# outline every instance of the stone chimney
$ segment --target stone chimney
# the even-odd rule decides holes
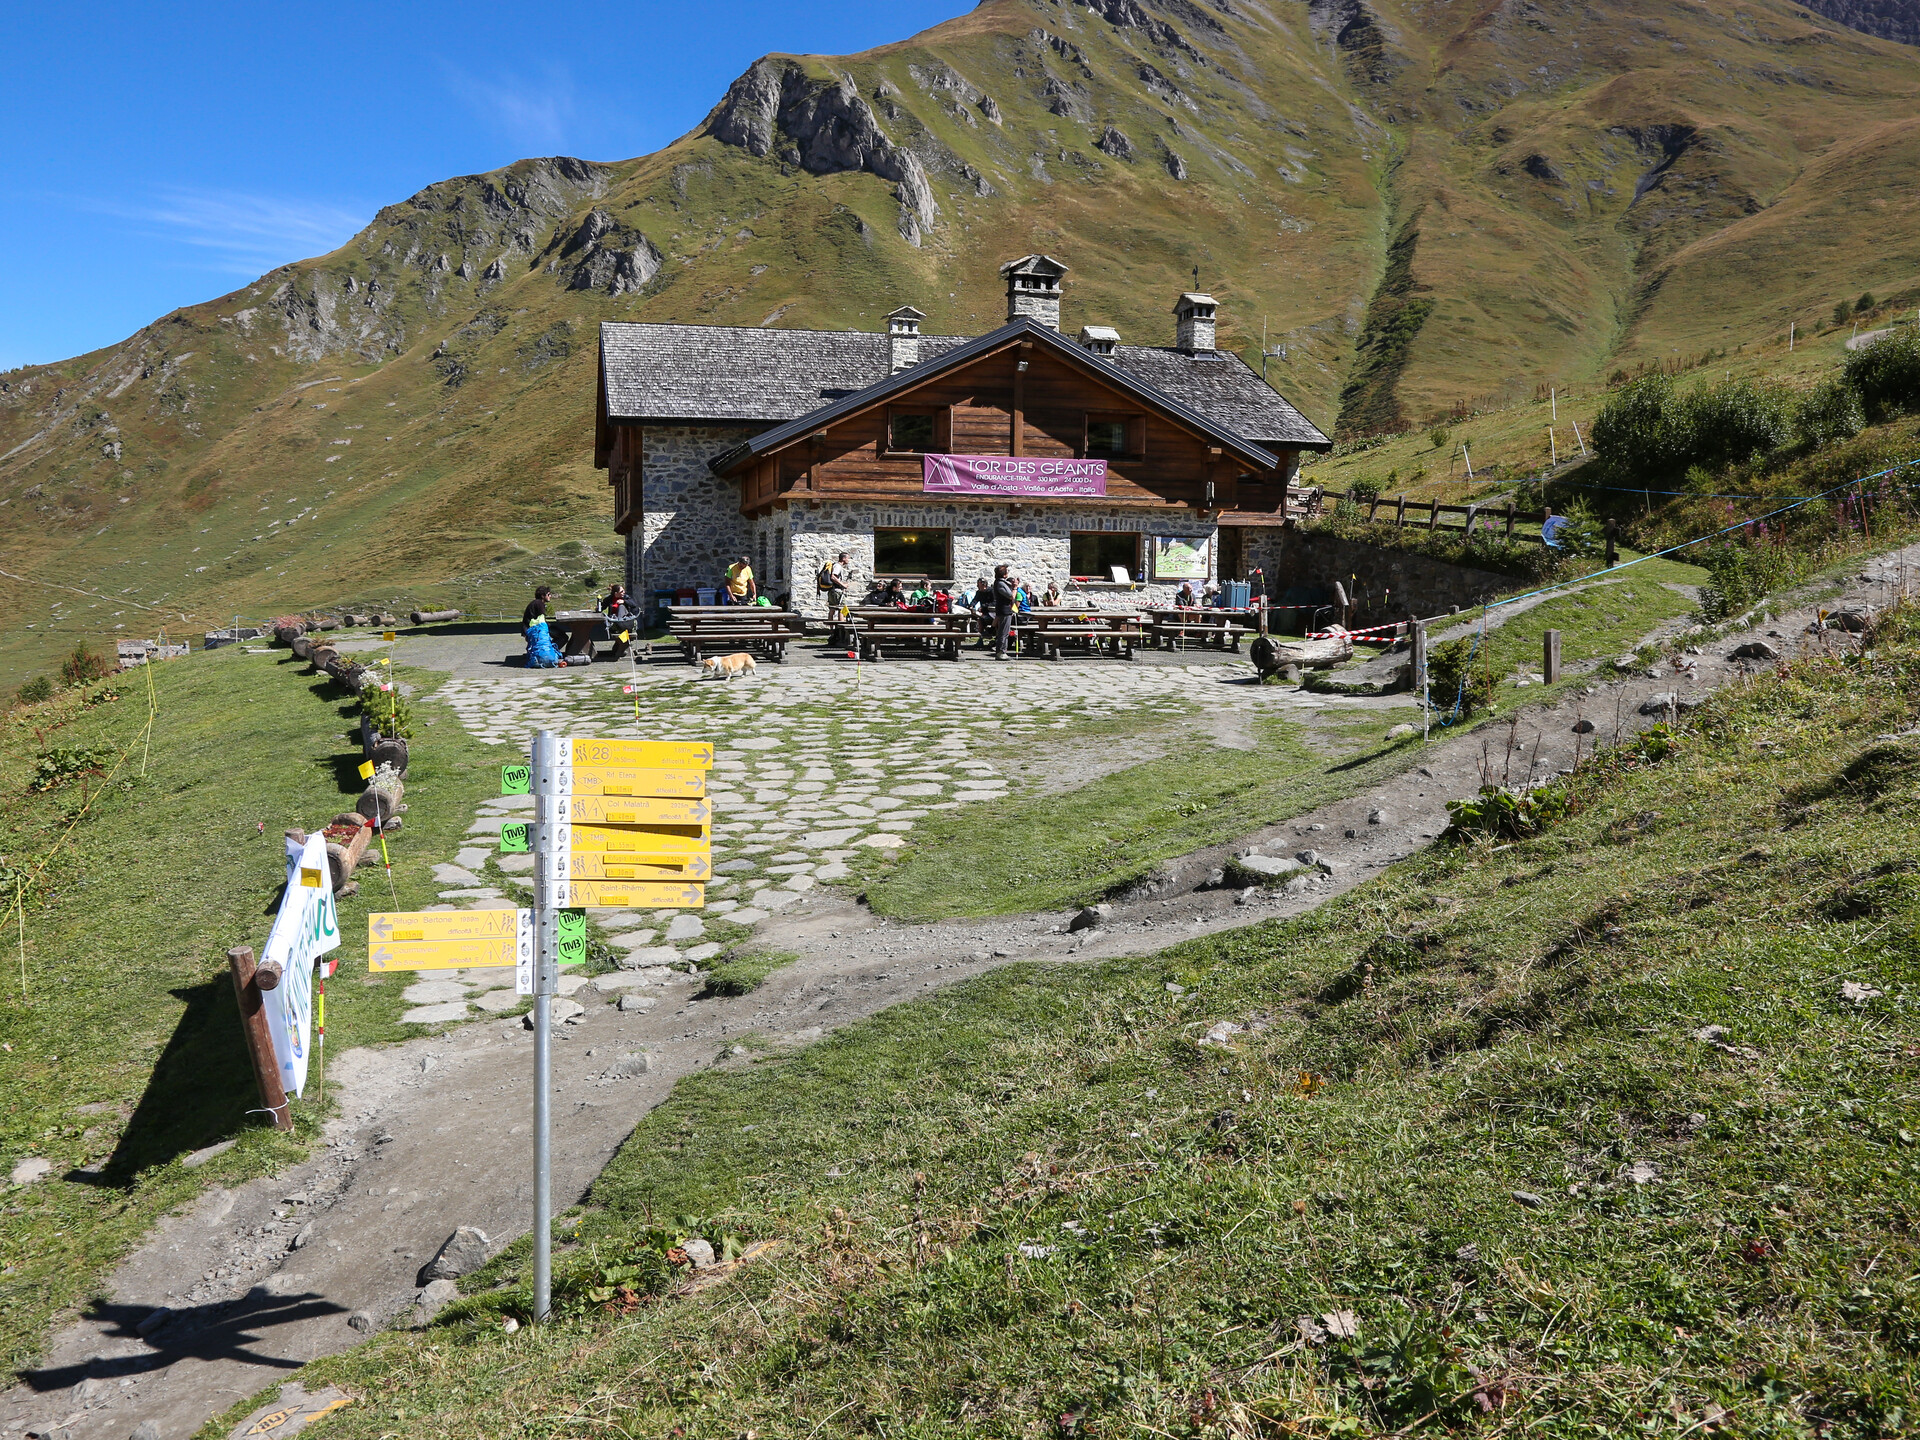
[[[1077,338],[1082,349],[1095,356],[1110,360],[1120,339],[1116,329],[1105,326],[1083,326]]]
[[[1211,354],[1215,349],[1215,336],[1217,301],[1208,294],[1188,292],[1181,295],[1174,308],[1176,319],[1176,348],[1189,354]]]
[[[899,307],[885,317],[888,323],[887,346],[890,374],[896,373],[918,363],[920,356],[920,324],[927,316],[910,305]]]
[[[1058,332],[1060,328],[1061,279],[1069,267],[1043,254],[1025,256],[1002,265],[1000,271],[1007,281],[1007,320],[1011,322],[1024,317]]]

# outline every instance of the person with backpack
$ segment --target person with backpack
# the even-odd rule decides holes
[[[827,618],[832,622],[845,618],[848,592],[852,568],[848,552],[841,552],[836,559],[821,566],[816,579],[817,588],[827,609]]]

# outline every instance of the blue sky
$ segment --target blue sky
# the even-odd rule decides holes
[[[0,281],[0,369],[61,359],[117,341],[172,309],[223,294],[270,268],[338,246],[384,206],[448,176],[491,170],[524,156],[557,154],[612,161],[653,151],[694,126],[746,65],[768,51],[840,54],[899,39],[969,8],[968,0],[834,0],[825,6],[718,0],[694,4],[435,4],[109,3],[80,6],[19,3],[0,7]]]

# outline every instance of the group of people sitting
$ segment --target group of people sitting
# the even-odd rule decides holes
[[[1175,607],[1184,609],[1216,607],[1222,603],[1224,593],[1219,585],[1210,580],[1204,582],[1200,590],[1196,592],[1193,581],[1184,582],[1174,601]]]
[[[555,629],[551,586],[537,586],[533,601],[524,609],[522,624],[526,647],[524,664],[528,668],[566,668],[568,664],[561,649],[561,636]],[[631,635],[639,620],[629,606],[624,586],[615,582],[594,604],[600,615],[599,638],[623,646],[630,641],[618,638]]]

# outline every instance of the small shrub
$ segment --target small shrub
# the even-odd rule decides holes
[[[1565,788],[1554,784],[1524,791],[1487,785],[1472,799],[1446,802],[1452,819],[1447,834],[1456,840],[1483,835],[1507,839],[1525,839],[1563,820],[1572,813],[1571,799]]]
[[[1675,436],[1683,420],[1671,380],[1663,374],[1654,374],[1624,383],[1605,403],[1593,422],[1591,438],[1597,454],[1618,475],[1665,474],[1679,467],[1673,463],[1681,448]]]
[[[80,642],[62,662],[61,673],[63,680],[69,685],[80,685],[104,678],[116,672],[117,665],[89,648],[85,642]]]
[[[1868,313],[1876,306],[1876,299],[1870,291],[1863,291],[1861,295],[1854,301],[1853,308],[1856,315]]]
[[[1437,451],[1447,445],[1451,437],[1449,429],[1444,426],[1435,426],[1427,432],[1427,438],[1431,447]]]
[[[358,695],[358,711],[384,736],[391,738],[413,738],[414,722],[409,703],[396,686],[391,690],[383,690],[371,685]]]
[[[1363,480],[1355,482],[1350,488],[1349,496],[1358,505],[1369,505],[1378,500],[1382,489],[1378,482]],[[1390,474],[1389,481],[1393,478]]]
[[[1443,711],[1457,710],[1463,716],[1491,706],[1495,684],[1488,648],[1477,643],[1477,637],[1470,636],[1435,647],[1429,655],[1428,666],[1429,691],[1433,704]]]
[[[1859,394],[1845,378],[1834,378],[1808,392],[1801,401],[1795,417],[1795,428],[1804,443],[1815,446],[1852,438],[1865,428],[1866,418]]]
[[[1740,613],[1770,593],[1802,578],[1814,563],[1786,544],[1767,540],[1748,542],[1735,538],[1712,545],[1699,560],[1711,578],[1700,588],[1699,613],[1704,623],[1714,624]]]
[[[22,706],[43,703],[54,697],[55,689],[52,679],[44,674],[33,678],[21,685],[16,694],[16,704]]]
[[[1786,444],[1792,438],[1790,393],[1782,386],[1745,380],[1730,380],[1690,391],[1683,402],[1687,433],[1688,460],[1715,468],[1741,463]]]
[[[1843,300],[1835,305],[1833,312],[1833,323],[1836,327],[1847,324],[1852,317],[1852,307],[1849,301]]]
[[[1877,424],[1920,408],[1920,328],[1903,325],[1847,356],[1843,372],[1845,381],[1858,394],[1866,420]]]
[[[116,752],[109,744],[73,745],[53,747],[37,758],[27,787],[38,794],[51,791],[82,777],[101,774]]]

